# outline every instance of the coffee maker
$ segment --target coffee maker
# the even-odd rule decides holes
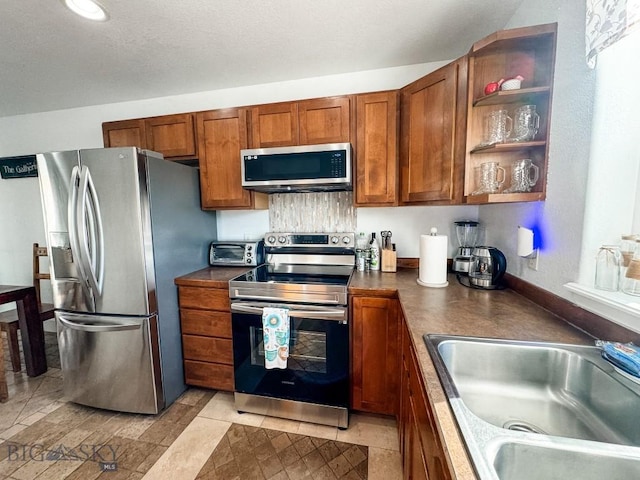
[[[458,252],[454,257],[452,263],[452,270],[457,273],[464,274],[468,274],[471,261],[471,255],[473,250],[476,245],[479,227],[479,222],[475,221],[457,221],[453,223],[456,225],[456,234],[459,245]]]

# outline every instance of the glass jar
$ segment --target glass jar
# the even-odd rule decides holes
[[[356,238],[356,269],[359,271],[365,271],[367,268],[368,258],[368,238],[364,232],[359,232]]]
[[[627,267],[628,267],[635,252],[636,248],[637,242],[640,238],[638,235],[630,234],[626,234],[621,236],[621,242],[620,247],[622,258],[622,268],[621,277],[623,277]]]
[[[640,239],[636,239],[635,246],[635,251],[633,256],[629,263],[624,276],[622,279],[622,291],[627,294],[638,296],[640,296]]]
[[[603,245],[599,250],[596,259],[595,288],[610,291],[618,291],[620,287],[620,274],[621,256],[619,247],[616,245]]]

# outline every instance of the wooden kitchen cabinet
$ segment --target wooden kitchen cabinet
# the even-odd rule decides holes
[[[401,89],[400,166],[401,190],[400,200],[402,204],[462,204],[465,132],[467,59],[463,57],[433,72]]]
[[[234,391],[232,336],[230,304],[227,288],[222,288],[179,286],[178,289],[185,378],[185,384],[227,391]]]
[[[351,96],[312,99],[295,102],[288,102],[260,105],[251,108],[251,118],[252,148],[261,148],[315,144],[350,142],[352,138],[353,124],[350,111]]]
[[[396,415],[398,410],[399,396],[398,391],[399,387],[398,374],[400,370],[398,300],[394,298],[362,297],[353,296],[351,306],[352,327],[351,332],[351,378],[352,392],[351,397],[352,409],[366,412],[392,415]]]
[[[467,141],[465,159],[464,195],[467,203],[489,203],[545,200],[548,148],[555,58],[557,23],[499,31],[475,43],[469,54],[469,76],[467,130]],[[534,105],[539,116],[539,128],[534,138],[526,141],[514,141],[511,137],[501,143],[487,145],[486,127],[488,113],[504,108],[515,123],[514,113],[517,108],[524,105]],[[530,159],[539,169],[538,179],[529,192],[507,193],[511,183],[511,168],[513,163],[521,159]],[[480,165],[486,162],[497,162],[505,171],[505,181],[496,193],[480,192]],[[484,89],[488,83],[517,76],[524,77],[520,89],[499,91],[486,96]],[[513,128],[507,125],[507,129],[513,132]]]
[[[451,480],[451,475],[447,467],[444,450],[437,429],[433,413],[421,377],[416,355],[411,342],[406,324],[402,320],[401,349],[402,353],[401,368],[401,394],[399,418],[399,427],[401,454],[403,465],[403,479],[408,480],[422,479],[435,480]]]
[[[356,141],[357,149],[355,161],[354,204],[358,206],[392,206],[397,204],[398,180],[398,118],[399,112],[398,91],[386,91],[357,95],[356,100]]]
[[[132,120],[127,120],[102,123],[103,137],[103,142],[105,147],[132,147],[146,148],[146,136],[144,119],[136,119]]]
[[[165,158],[197,158],[194,122],[194,115],[190,113],[184,114],[168,115],[145,119],[146,148],[163,154]]]
[[[197,157],[194,123],[194,114],[189,113],[111,122],[106,122],[102,124],[104,147],[127,147],[132,146],[152,150],[163,154],[166,159],[179,160],[189,160]]]
[[[201,205],[203,209],[243,209],[268,208],[268,197],[264,194],[253,192],[242,188],[240,150],[248,147],[248,137],[247,110],[242,108],[227,109],[201,112],[196,114],[196,127],[199,144],[199,153],[201,196]]]
[[[299,126],[298,117],[298,107],[296,102],[282,102],[284,103],[269,104],[256,106],[251,109],[252,148],[263,148],[298,145],[298,130]]]

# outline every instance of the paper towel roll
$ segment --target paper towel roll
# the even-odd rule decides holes
[[[448,239],[447,235],[421,235],[420,242],[419,277],[417,283],[423,286],[440,288],[448,285],[447,276],[447,261]]]

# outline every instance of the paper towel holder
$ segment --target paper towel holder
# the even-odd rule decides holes
[[[436,227],[431,227],[429,235],[421,235],[420,248],[419,276],[416,281],[421,286],[433,288],[442,288],[448,286],[447,273],[447,255],[448,237],[445,235],[438,235],[438,231]],[[427,250],[427,242],[432,247]],[[438,257],[442,258],[435,258],[434,253]]]
[[[534,231],[526,227],[518,226],[517,241],[517,255],[521,257],[531,259],[535,259],[538,254],[538,250],[535,246],[534,235]]]

